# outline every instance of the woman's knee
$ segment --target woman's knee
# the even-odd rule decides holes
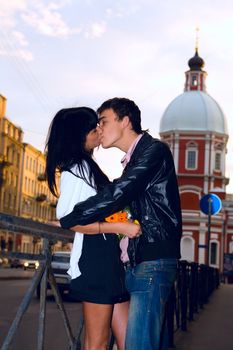
[[[84,350],[106,350],[108,343],[110,334],[110,330],[113,306],[111,305],[94,304],[88,303],[83,303],[84,322],[85,328],[85,342],[84,340],[85,345]]]

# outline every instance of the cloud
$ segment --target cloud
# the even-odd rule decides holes
[[[88,38],[98,38],[102,37],[102,36],[106,31],[106,23],[103,21],[99,22],[96,22],[92,23],[90,27],[85,33],[85,37]]]
[[[27,6],[28,2],[28,0],[12,0],[10,1],[0,0],[0,16],[5,17],[11,15],[16,12],[24,10]]]
[[[1,23],[0,34],[1,32],[0,41],[1,47],[0,56],[17,57],[25,61],[32,61],[34,57],[33,53],[30,49],[30,45],[28,39],[25,34],[27,30],[26,26],[34,28],[38,33],[46,36],[63,38],[80,32],[81,28],[70,28],[65,22],[59,12],[60,9],[71,3],[71,0],[63,0],[54,2],[50,2],[47,4],[40,0],[36,2],[32,2],[28,0],[12,0],[10,1],[0,0],[0,19]],[[17,29],[23,27],[23,31]]]
[[[129,17],[139,12],[141,8],[141,6],[145,5],[144,0],[141,4],[138,0],[136,4],[135,1],[130,1],[126,2],[125,0],[123,1],[113,2],[113,3],[112,7],[108,7],[105,9],[105,13],[108,19],[109,18],[122,18]]]
[[[28,48],[29,43],[23,33],[18,31],[5,31],[2,29],[0,29],[1,37],[0,44],[1,42],[1,47],[0,56],[6,56],[18,62],[18,58],[28,62],[33,60],[33,54]]]
[[[69,27],[67,23],[63,19],[61,13],[59,12],[62,8],[71,3],[71,0],[63,0],[54,2],[50,2],[46,5],[43,0],[38,0],[34,2],[27,0],[12,0],[10,1],[0,0],[0,11],[1,27],[6,31],[16,29],[20,26],[22,22],[28,26],[34,28],[37,32],[46,36],[57,37],[67,37],[74,34],[82,32],[80,27]]]
[[[45,5],[42,3],[38,2],[34,4],[34,8],[26,10],[21,16],[22,20],[29,26],[35,28],[39,33],[47,36],[56,37],[67,37],[73,34],[82,32],[80,27],[72,28],[68,26],[62,18],[61,14],[57,10],[63,6],[68,2],[59,3],[61,4],[52,3]]]
[[[13,31],[12,36],[14,37],[15,41],[17,41],[19,45],[23,47],[27,47],[28,46],[28,42],[25,36],[22,32],[17,31]]]

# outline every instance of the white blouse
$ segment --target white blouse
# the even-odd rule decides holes
[[[59,197],[56,209],[56,214],[58,219],[70,213],[73,209],[76,204],[87,199],[87,198],[96,194],[95,189],[88,185],[84,180],[79,177],[80,173],[77,164],[71,170],[75,175],[67,171],[62,172],[60,182],[60,197]],[[70,263],[70,267],[67,272],[71,277],[72,280],[80,276],[81,274],[78,263],[81,256],[83,243],[83,233],[76,232],[71,252]],[[89,170],[88,166],[86,162],[84,162],[84,171],[87,178],[89,178]]]

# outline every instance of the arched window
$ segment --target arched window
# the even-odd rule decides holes
[[[182,237],[181,242],[181,259],[184,260],[190,261],[194,261],[194,239],[191,237],[189,237],[185,236],[187,237]]]
[[[233,242],[230,242],[229,247],[229,253],[232,254],[233,252]]]
[[[192,86],[197,86],[197,75],[193,75],[191,76],[192,82]]]
[[[185,165],[186,169],[191,170],[193,170],[197,169],[198,153],[198,149],[197,144],[193,142],[189,142],[186,146],[186,160]]]

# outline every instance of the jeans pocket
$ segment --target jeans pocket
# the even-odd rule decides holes
[[[126,272],[126,286],[127,290],[131,293],[134,292],[143,292],[148,291],[150,290],[153,283],[153,277],[151,273],[150,275],[139,273],[135,272],[133,268],[132,270]]]
[[[165,284],[160,284],[159,289],[160,301],[161,305],[165,305],[168,299],[169,294],[171,289],[171,285]]]

